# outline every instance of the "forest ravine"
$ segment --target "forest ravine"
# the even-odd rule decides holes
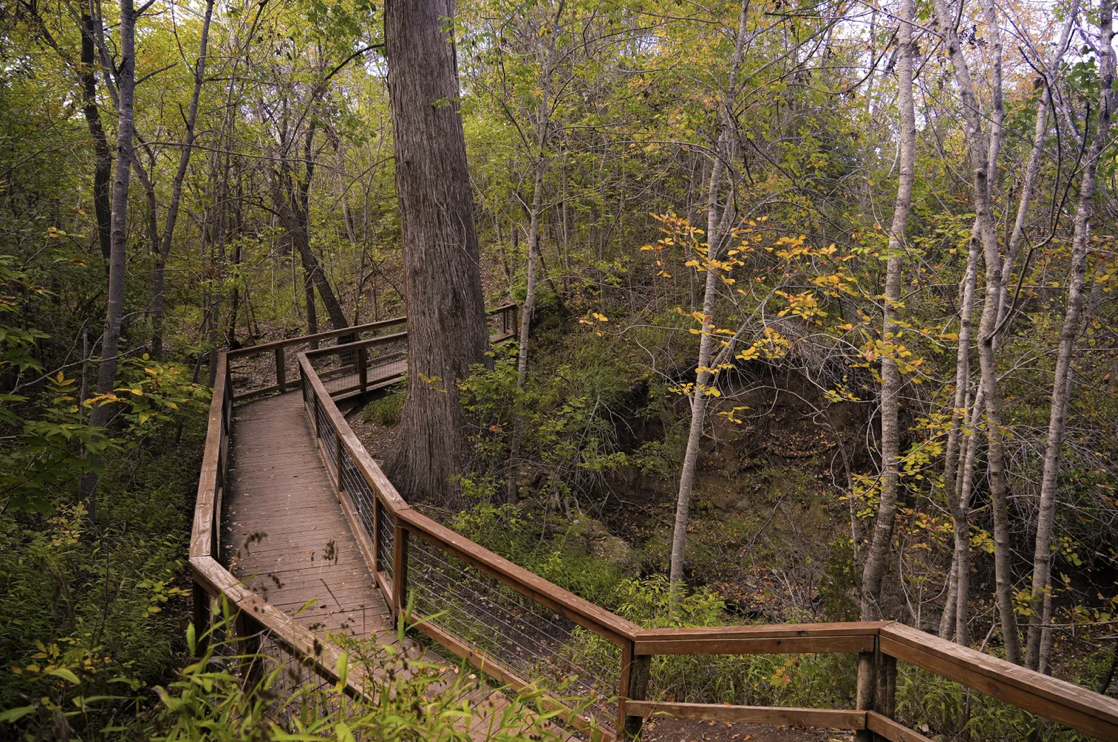
[[[1118,698],[1118,308],[1118,158],[1111,118],[1118,101],[1112,1],[718,0],[421,0],[258,0],[2,0],[0,21],[0,739],[217,739],[198,719],[243,720],[225,739],[273,739],[278,728],[232,680],[199,680],[186,551],[218,352],[406,315],[410,343],[406,381],[344,405],[343,413],[406,499],[443,524],[553,583],[645,627],[890,619]],[[857,693],[853,657],[752,655],[702,665],[682,656],[656,665],[659,692],[671,701],[850,708]],[[1085,737],[910,667],[900,672],[897,711],[908,725],[937,740],[1079,740]],[[488,348],[483,308],[518,304],[518,339]],[[662,721],[648,732],[698,739],[710,730]],[[411,688],[366,733],[425,691]],[[314,733],[346,739],[327,713]]]

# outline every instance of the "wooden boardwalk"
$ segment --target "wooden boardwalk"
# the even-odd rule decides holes
[[[233,431],[234,446],[224,508],[221,552],[229,569],[245,585],[273,605],[290,614],[325,642],[329,634],[342,633],[386,645],[398,643],[388,606],[377,589],[348,526],[319,452],[299,394],[290,393],[264,399],[235,408]],[[470,736],[478,740],[487,739],[490,722],[510,703],[507,697],[480,677],[461,698],[476,709]],[[458,665],[430,652],[423,653],[419,645],[406,638],[407,656],[445,667],[446,680],[431,686],[434,692],[446,686]]]
[[[373,583],[346,521],[322,462],[299,395],[291,393],[236,408],[230,489],[225,504],[222,552],[231,571],[252,589],[274,605],[296,615],[309,628],[366,637],[392,630],[389,610]]]
[[[266,669],[286,665],[284,687],[336,684],[341,650],[327,635],[345,633],[379,646],[398,642],[383,594],[425,595],[427,620],[415,628],[439,646],[514,688],[530,687],[528,678],[576,682],[592,705],[583,712],[566,705],[574,723],[602,725],[604,739],[614,739],[614,730],[639,728],[641,720],[665,714],[687,721],[682,727],[650,725],[650,738],[703,735],[718,722],[833,729],[900,742],[932,742],[894,717],[897,665],[900,661],[1093,737],[1118,742],[1118,701],[892,621],[646,629],[564,590],[451,531],[408,505],[380,470],[335,405],[337,398],[386,385],[400,370],[367,358],[368,349],[399,341],[401,334],[371,338],[326,352],[298,350],[339,336],[378,332],[404,322],[401,318],[219,353],[190,541],[194,625],[204,638],[214,626],[215,600],[236,608],[236,633],[253,645],[259,636]],[[659,700],[649,684],[652,659],[665,655],[700,656],[831,653],[858,654],[856,709],[761,707]],[[511,698],[493,689],[480,671],[450,697],[447,691],[461,663],[426,651],[406,638],[394,651],[433,667],[438,677],[426,693],[473,707],[468,736],[480,741]],[[313,402],[325,435],[344,453],[342,507],[332,471],[324,465],[299,392],[281,393],[299,385]],[[349,672],[348,686],[358,693],[401,665],[390,661],[387,669],[356,667]],[[365,560],[378,552],[392,576],[393,589],[376,590]],[[380,533],[350,532],[349,522],[378,520]],[[517,327],[514,304],[497,310],[504,328]],[[788,727],[775,734],[756,729],[756,739],[791,739]],[[341,362],[353,352],[359,373],[356,379]],[[584,653],[583,630],[597,637]]]

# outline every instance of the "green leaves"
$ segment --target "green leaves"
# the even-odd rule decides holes
[[[44,671],[46,674],[61,678],[72,684],[76,685],[80,684],[80,680],[74,672],[64,667],[58,667]]]
[[[344,651],[339,654],[336,663],[336,671],[338,678],[337,687],[339,691],[344,690],[348,676],[349,668],[349,653]],[[353,739],[351,733],[349,738]],[[346,732],[349,733],[347,727]]]
[[[15,708],[0,712],[0,723],[9,723],[17,721],[27,715],[32,713],[36,710],[36,706],[27,706]]]

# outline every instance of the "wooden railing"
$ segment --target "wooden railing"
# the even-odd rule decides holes
[[[346,358],[345,369],[355,378],[377,364],[376,350],[386,345],[398,344],[405,336],[406,316],[298,337],[278,340],[224,352],[229,379],[229,389],[234,401],[242,402],[258,396],[294,390],[297,386],[298,355],[305,352],[313,355],[325,343],[324,353],[328,353],[337,345],[347,345],[356,352]],[[514,337],[517,333],[518,307],[514,304],[508,304],[487,312],[493,342]],[[389,379],[373,380],[372,389],[395,380],[400,374],[396,374]],[[369,385],[348,391],[370,391]]]
[[[285,678],[304,670],[316,677],[336,684],[339,651],[335,646],[321,643],[311,631],[301,626],[288,614],[270,604],[248,589],[219,562],[222,506],[232,433],[233,395],[226,354],[222,353],[217,358],[215,387],[210,407],[207,436],[195,507],[189,558],[193,579],[193,619],[199,651],[213,640],[227,638],[241,645],[239,654],[246,657],[259,653],[261,641],[268,641],[274,654],[285,655],[292,667]],[[359,695],[366,681],[362,668],[354,667],[347,676],[346,691],[352,695]],[[223,626],[225,622],[216,620],[225,608],[234,613],[233,636],[221,637],[213,635],[215,626]],[[261,668],[247,665],[243,669],[246,676],[256,676]]]
[[[360,357],[353,344],[298,354],[303,399],[327,469],[363,557],[396,618],[408,611],[417,629],[448,650],[515,689],[538,683],[547,689],[569,725],[599,728],[607,738],[639,734],[643,719],[661,713],[683,718],[851,729],[859,741],[930,742],[928,738],[894,720],[898,660],[1099,739],[1118,741],[1118,701],[894,622],[867,622],[702,628],[645,629],[548,582],[422,515],[402,498],[349,427],[332,396],[352,394],[353,373],[360,375]],[[760,707],[657,701],[649,682],[651,659],[658,655],[725,655],[847,653],[858,656],[858,688],[855,709]],[[245,616],[236,633],[249,637],[262,627],[278,638],[278,645],[329,680],[337,651],[314,643],[312,635],[240,585],[216,560],[215,547],[232,402],[227,371],[220,358],[190,555],[200,596],[224,596]],[[332,377],[348,379],[333,392],[319,375],[354,366]],[[515,336],[515,310],[503,309],[513,320],[503,319],[506,337]],[[590,699],[577,714],[562,698]],[[204,609],[196,609],[196,625],[205,625]],[[363,678],[349,678],[351,688],[360,688]]]

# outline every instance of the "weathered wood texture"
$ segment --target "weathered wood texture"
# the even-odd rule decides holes
[[[635,649],[637,655],[720,654],[770,654],[826,652],[831,653],[855,653],[873,651],[877,633],[883,622],[865,622],[861,623],[836,623],[792,624],[769,626],[746,626],[642,630],[636,638]]]
[[[888,717],[870,710],[866,715],[866,729],[881,738],[893,742],[933,742],[929,738],[900,724]]]
[[[296,615],[296,619],[305,626],[363,636],[391,628],[387,606],[376,589],[320,457],[298,395],[282,395],[237,408],[234,421],[234,448],[223,517],[222,549],[231,572],[265,600]]]
[[[1118,699],[1107,697],[1070,683],[1052,678],[894,622],[882,629],[880,640],[882,652],[951,680],[961,683],[992,697],[1104,740],[1118,740]]]
[[[734,706],[730,705],[663,702],[631,701],[628,705],[629,714],[646,718],[659,714],[678,718],[720,721],[729,723],[746,722],[787,726],[806,726],[854,730],[865,729],[865,712],[843,710],[773,707]]]

